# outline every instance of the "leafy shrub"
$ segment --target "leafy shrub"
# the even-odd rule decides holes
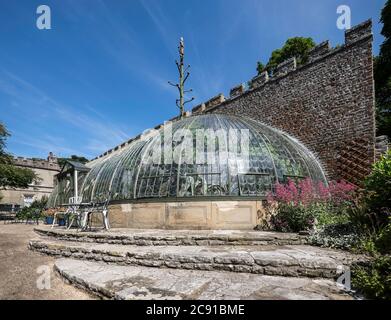
[[[327,186],[322,183],[315,183],[308,178],[297,183],[289,179],[287,184],[276,184],[275,193],[268,195],[268,204],[273,205],[278,202],[277,213],[271,216],[271,228],[277,231],[288,232],[298,232],[304,230],[310,230],[317,226],[347,222],[346,210],[347,206],[353,201],[356,187],[345,182],[332,182]]]
[[[355,201],[347,208],[346,212],[349,219],[357,228],[364,232],[368,233],[372,233],[376,232],[377,228],[376,227],[376,223],[372,213],[366,203],[363,199],[359,197],[356,201]]]
[[[354,221],[349,221],[347,222],[325,225],[318,229],[312,232],[309,238],[310,243],[318,246],[336,248],[347,250],[351,250],[357,253],[369,254],[373,256],[380,254],[387,254],[391,253],[391,222],[379,232],[373,231],[369,228],[363,228],[362,225]]]
[[[315,213],[307,207],[301,206],[281,205],[279,208],[278,214],[272,217],[271,222],[274,230],[282,232],[298,232],[303,230],[307,230],[313,228],[315,221]]]
[[[353,249],[353,251],[356,253],[360,253],[375,256],[377,255],[377,251],[376,246],[373,235],[364,235],[361,240],[357,243]]]
[[[356,250],[374,255],[381,254],[389,254],[391,251],[391,216],[390,212],[391,196],[391,150],[373,165],[373,172],[369,175],[365,181],[366,190],[358,197],[346,211],[349,219],[364,236],[362,240],[357,246]]]
[[[375,246],[378,252],[382,254],[391,254],[391,219],[390,217],[390,221],[387,226],[382,229],[377,236],[376,240],[375,241]]]
[[[361,243],[357,249],[374,255],[381,254],[391,254],[391,162],[391,149],[374,164],[372,173],[368,176],[365,182],[366,189],[359,201],[352,206],[348,211],[349,218],[354,224],[368,235]]]
[[[362,234],[355,227],[352,223],[346,222],[348,223],[334,224],[324,226],[320,229],[314,230],[308,238],[310,244],[323,247],[338,248],[336,249],[350,250],[354,248],[359,244],[362,239]]]
[[[367,178],[365,182],[366,192],[366,197],[365,201],[369,208],[371,212],[373,212],[376,223],[378,227],[383,226],[388,223],[388,218],[391,214],[391,149],[386,154],[381,157],[381,159],[374,164],[372,172]]]
[[[380,299],[391,300],[391,256],[387,255],[388,256],[378,256],[376,259],[369,263],[365,263],[357,264],[352,267],[352,284],[354,288],[364,294],[367,298],[372,299]]]
[[[366,190],[360,193],[358,197],[349,200],[344,198],[344,192],[342,187],[342,205],[338,209],[344,212],[343,216],[350,222],[346,224],[326,225],[334,219],[326,215],[325,224],[322,228],[313,232],[309,238],[310,243],[321,246],[352,250],[358,252],[372,255],[374,258],[368,262],[354,265],[352,269],[352,286],[370,299],[391,299],[391,212],[391,150],[374,165],[372,174],[365,180]],[[335,188],[335,195],[339,194],[339,188]],[[344,207],[345,200],[348,205]],[[318,216],[319,220],[324,219]]]
[[[357,247],[356,250],[364,253],[368,253],[375,256],[381,254],[391,254],[391,217],[390,222],[384,227],[379,231],[366,235]]]
[[[17,219],[24,220],[22,219],[27,219],[36,218],[38,214],[40,216],[47,203],[48,199],[48,198],[44,196],[40,200],[36,200],[32,202],[30,206],[23,207],[17,214]]]
[[[335,208],[325,205],[327,206],[323,206],[323,210],[319,210],[319,211],[316,218],[316,228],[320,228],[324,226],[335,225],[342,225],[349,222],[349,218],[345,211],[346,210],[341,210],[341,212],[335,212]]]

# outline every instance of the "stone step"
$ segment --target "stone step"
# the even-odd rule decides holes
[[[209,271],[170,269],[160,269],[137,266],[124,266],[110,265],[105,263],[62,258],[55,261],[54,268],[60,275],[72,284],[102,298],[109,299],[149,300],[182,299],[207,300],[219,300],[238,299],[252,300],[256,299],[281,300],[291,299],[296,300],[349,300],[353,298],[345,293],[337,286],[335,281],[327,279],[291,278],[251,274]]]
[[[216,271],[226,271],[244,273],[251,273],[271,275],[334,278],[342,266],[348,265],[353,261],[362,257],[348,254],[344,252],[302,245],[292,246],[158,246],[137,246],[75,242],[56,240],[30,240],[29,246],[32,250],[50,255],[85,260],[93,260],[122,265],[135,265],[151,267]]]
[[[220,231],[202,230],[195,231],[193,230],[166,230],[158,229],[154,230],[126,229],[113,229],[109,231],[87,232],[79,232],[75,230],[67,230],[63,228],[38,227],[34,229],[37,234],[46,236],[61,240],[77,242],[102,243],[145,246],[180,246],[191,246],[244,245],[298,245],[307,243],[306,237],[291,233],[266,232],[256,231],[238,231],[224,230]]]

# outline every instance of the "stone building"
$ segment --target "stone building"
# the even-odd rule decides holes
[[[45,196],[49,196],[53,191],[55,180],[55,175],[59,173],[60,169],[56,157],[50,152],[47,159],[43,159],[16,157],[14,160],[15,166],[32,169],[36,173],[41,180],[37,183],[32,184],[26,189],[11,189],[1,190],[1,194],[2,198],[0,204],[14,205],[21,206],[21,207],[30,205],[34,200],[38,200]]]
[[[344,180],[359,185],[369,173],[377,155],[375,129],[375,105],[372,42],[372,21],[367,21],[345,32],[345,44],[331,49],[328,41],[319,44],[310,52],[307,64],[297,66],[295,57],[280,64],[271,76],[265,72],[251,79],[248,86],[241,84],[231,89],[228,99],[221,94],[195,107],[183,119],[171,118],[174,133],[183,130],[238,128],[250,131],[250,165],[244,173],[240,168],[239,154],[230,154],[229,159],[219,161],[216,166],[190,165],[181,159],[176,165],[152,165],[153,151],[161,147],[160,140],[166,136],[163,125],[156,126],[156,135],[140,135],[104,153],[86,165],[90,170],[75,184],[81,187],[78,193],[85,202],[110,199],[110,221],[113,227],[203,229],[252,229],[264,215],[262,202],[277,183],[293,179],[310,178],[315,181]],[[63,188],[59,187],[54,191],[49,201],[52,206],[60,205],[73,196],[72,185],[72,174],[69,174]],[[175,148],[182,144],[181,155],[188,147],[183,141],[175,141]],[[224,145],[219,143],[219,153]]]

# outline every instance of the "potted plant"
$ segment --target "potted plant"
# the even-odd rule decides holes
[[[58,219],[58,226],[65,226],[66,224],[66,220],[63,216],[59,218]]]
[[[47,209],[43,211],[43,215],[45,220],[45,224],[49,224],[47,225],[53,224],[54,214],[57,211],[53,208],[48,208],[50,209]]]
[[[67,209],[64,207],[60,207],[56,209],[57,215],[57,222],[58,226],[65,226],[66,224],[66,220],[65,213]]]

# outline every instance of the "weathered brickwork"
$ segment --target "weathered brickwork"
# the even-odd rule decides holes
[[[245,91],[245,86],[242,84],[239,85],[235,87],[230,90],[230,98],[233,98],[238,96],[244,93]]]
[[[260,74],[252,79],[250,83],[251,83],[251,89],[254,89],[262,86],[268,82],[269,80],[269,75],[267,71],[265,71]]]
[[[205,103],[206,108],[210,108],[219,105],[225,101],[225,98],[223,94],[219,94],[206,102]]]
[[[375,157],[375,131],[374,92],[371,21],[368,21],[346,32],[345,45],[331,50],[327,41],[313,49],[308,64],[296,68],[296,62],[292,59],[280,65],[276,74],[269,78],[265,73],[252,80],[249,90],[238,96],[234,95],[216,106],[207,106],[204,112],[221,113],[250,117],[283,130],[297,138],[318,156],[330,179],[345,179],[357,184],[368,174]]]

